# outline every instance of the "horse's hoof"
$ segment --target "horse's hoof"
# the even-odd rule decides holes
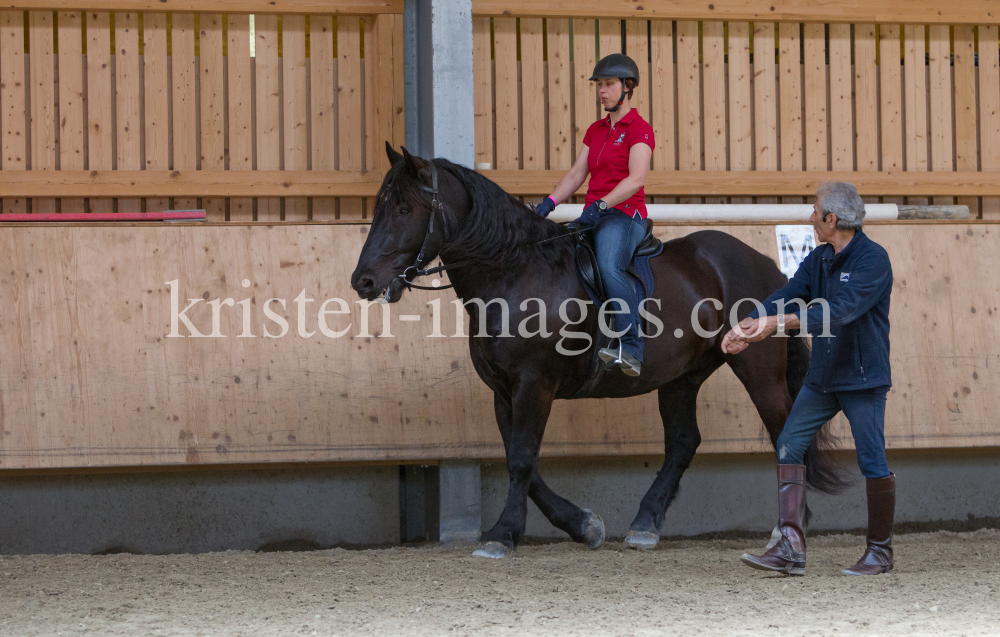
[[[494,541],[489,541],[482,544],[473,554],[473,556],[494,559],[502,559],[508,557],[514,550],[500,542]]]
[[[656,533],[630,530],[623,542],[626,548],[632,548],[642,550],[650,550],[655,548],[660,536]]]
[[[598,515],[589,510],[584,510],[588,517],[583,538],[583,542],[589,549],[597,549],[604,543],[605,537],[605,527],[602,518]]]

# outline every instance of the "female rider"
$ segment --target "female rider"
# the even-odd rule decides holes
[[[626,272],[635,251],[645,234],[646,211],[643,187],[655,143],[652,127],[630,106],[630,99],[639,81],[638,66],[625,54],[613,54],[600,59],[590,80],[596,83],[599,98],[608,116],[593,123],[585,134],[579,155],[574,165],[549,196],[536,206],[536,211],[544,217],[559,203],[575,193],[590,173],[590,179],[583,214],[575,222],[577,227],[593,227],[598,266],[610,300],[616,300],[622,313],[616,315],[615,332],[621,334],[619,350],[604,348],[598,353],[602,360],[618,365],[629,376],[639,376],[644,346],[639,330],[639,310],[634,279]]]

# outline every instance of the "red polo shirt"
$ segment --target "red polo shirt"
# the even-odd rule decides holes
[[[651,149],[655,148],[654,132],[651,126],[639,115],[634,107],[613,127],[610,122],[610,115],[591,124],[582,142],[589,147],[588,162],[590,177],[587,193],[585,197],[585,205],[601,199],[613,190],[629,173],[628,161],[631,147],[637,143],[646,143]],[[642,218],[646,218],[647,212],[644,200],[644,189],[640,188],[634,195],[615,207],[632,216],[637,209]]]

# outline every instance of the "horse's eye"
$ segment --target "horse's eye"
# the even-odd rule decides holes
[[[403,206],[399,208],[399,213],[402,215],[406,215],[410,213],[411,211],[410,207]]]

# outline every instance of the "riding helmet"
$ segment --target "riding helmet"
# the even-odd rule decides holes
[[[619,53],[615,53],[604,57],[597,63],[590,79],[592,81],[605,78],[618,78],[622,80],[631,79],[638,85],[639,81],[639,70],[637,65],[629,56]]]

